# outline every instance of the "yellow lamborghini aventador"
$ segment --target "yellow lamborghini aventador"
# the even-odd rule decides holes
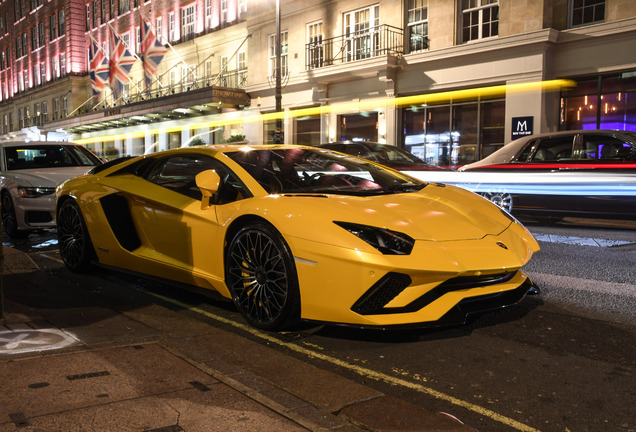
[[[204,146],[178,149],[116,161],[95,168],[88,174],[65,182],[57,188],[57,220],[60,252],[67,267],[80,272],[96,263],[213,290],[232,300],[249,324],[268,331],[289,326],[301,319],[373,327],[462,324],[470,314],[512,305],[537,288],[520,269],[539,248],[533,236],[509,214],[480,196],[456,187],[423,182],[367,161],[327,150],[300,146]]]

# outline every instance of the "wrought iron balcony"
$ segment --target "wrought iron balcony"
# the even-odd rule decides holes
[[[314,69],[357,61],[390,54],[397,55],[404,53],[404,34],[402,29],[388,25],[380,25],[355,32],[327,39],[318,37],[306,45],[306,70]]]

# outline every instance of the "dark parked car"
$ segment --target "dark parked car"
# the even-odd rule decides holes
[[[549,216],[563,217],[568,216],[636,219],[636,133],[610,130],[580,130],[538,134],[521,138],[511,142],[482,160],[462,167],[456,172],[446,172],[439,175],[426,175],[412,174],[424,180],[454,184],[481,194],[502,207],[519,215],[536,217]]]
[[[399,170],[440,170],[440,168],[429,165],[409,152],[392,145],[373,142],[351,142],[345,141],[343,142],[336,142],[325,144],[321,144],[319,147],[337,151],[365,159]]]

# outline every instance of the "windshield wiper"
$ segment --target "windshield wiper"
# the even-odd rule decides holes
[[[412,191],[418,191],[422,189],[427,185],[426,183],[422,183],[418,184],[410,182],[406,182],[408,183],[403,183],[399,184],[391,185],[386,188],[386,190],[393,191],[403,192]]]

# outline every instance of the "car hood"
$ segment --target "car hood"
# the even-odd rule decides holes
[[[79,176],[84,174],[90,170],[93,166],[80,166],[76,167],[52,168],[20,170],[13,170],[3,173],[4,177],[14,179],[20,186],[45,187],[56,187],[63,182],[71,178]]]
[[[333,230],[324,224],[326,215],[330,225],[337,226],[331,221],[338,221],[356,223],[384,228],[404,233],[417,240],[442,241],[480,239],[488,235],[497,235],[504,231],[511,223],[511,219],[505,216],[498,207],[475,194],[453,186],[430,184],[420,192],[367,197],[340,195],[324,195],[323,198],[298,195],[285,195],[275,198],[281,200],[282,208],[293,209],[292,214],[286,211],[285,219],[303,219],[303,224],[287,223],[281,221],[287,234],[305,238],[320,237],[315,240],[335,241],[326,239],[330,234],[341,235],[341,229]],[[316,227],[310,234],[300,227]]]

